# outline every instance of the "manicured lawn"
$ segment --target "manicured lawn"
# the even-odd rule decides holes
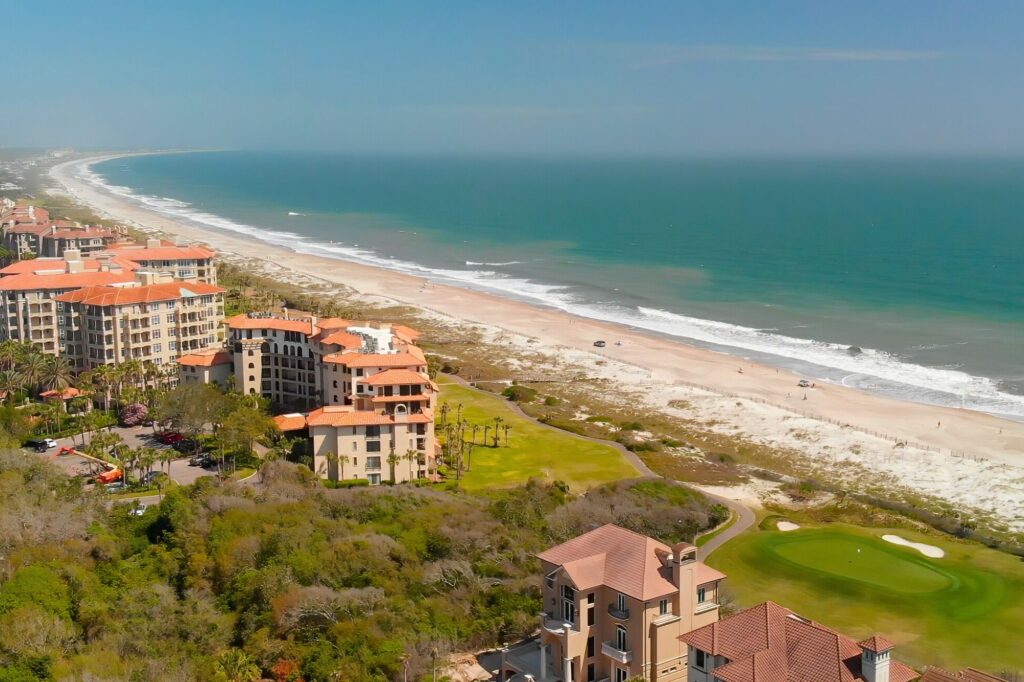
[[[837,525],[825,527],[807,527],[786,533],[769,530],[755,530],[734,539],[708,558],[708,563],[728,574],[727,586],[742,607],[770,599],[856,638],[879,632],[897,643],[896,657],[912,665],[938,665],[951,670],[973,665],[987,670],[1024,669],[1024,649],[1019,645],[1024,635],[1024,564],[1021,559],[977,545],[902,530],[892,531]],[[893,545],[879,539],[887,532],[943,548],[947,555],[940,559],[929,559],[913,549]]]
[[[617,480],[638,477],[639,473],[614,447],[584,440],[570,433],[551,430],[516,414],[503,397],[461,386],[441,377],[441,404],[450,404],[450,420],[454,420],[456,405],[462,403],[462,418],[471,424],[492,425],[496,416],[511,426],[508,447],[503,443],[497,448],[478,445],[473,451],[469,471],[464,473],[460,484],[470,490],[512,486],[523,483],[532,477],[550,480],[560,480],[577,490]]]

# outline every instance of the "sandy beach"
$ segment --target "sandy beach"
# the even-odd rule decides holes
[[[814,389],[797,388],[798,377],[789,372],[621,327],[474,291],[435,283],[379,268],[295,252],[230,233],[206,229],[145,209],[126,199],[105,192],[79,178],[81,166],[110,156],[68,161],[53,167],[50,174],[69,194],[108,219],[210,245],[230,261],[260,260],[287,278],[289,271],[430,311],[437,315],[487,327],[494,343],[577,368],[588,376],[605,378],[622,396],[672,416],[685,416],[668,402],[687,400],[686,418],[702,418],[728,434],[796,451],[807,458],[809,468],[826,467],[868,487],[912,490],[985,512],[1005,522],[1008,527],[1024,531],[1024,425],[971,411],[904,402],[818,381]],[[592,346],[597,338],[608,341],[604,349]]]

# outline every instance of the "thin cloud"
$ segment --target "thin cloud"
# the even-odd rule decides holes
[[[876,49],[802,48],[742,46],[686,45],[654,45],[632,50],[630,68],[643,69],[690,62],[732,61],[738,62],[900,62],[932,60],[946,58],[949,54],[936,51],[927,51]]]
[[[574,106],[518,105],[457,105],[417,106],[411,108],[426,112],[468,116],[535,119],[566,117],[645,114],[653,112],[653,108],[641,106],[622,106],[618,105],[602,106],[588,106],[584,107]]]

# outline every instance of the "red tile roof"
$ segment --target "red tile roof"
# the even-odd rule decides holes
[[[203,367],[208,367],[225,364],[231,364],[233,361],[232,355],[224,351],[216,350],[209,350],[207,351],[190,354],[179,357],[177,361],[179,365]]]
[[[257,330],[261,329],[298,332],[308,335],[315,335],[317,329],[312,326],[310,320],[287,320],[276,317],[250,317],[244,313],[225,320],[230,329],[246,329]]]
[[[407,369],[401,368],[395,369],[388,369],[382,372],[375,374],[367,379],[362,380],[362,383],[372,386],[418,385],[428,384],[432,384],[429,378]]]
[[[890,650],[896,645],[880,635],[874,635],[859,642],[858,641],[858,646],[873,652],[878,653]]]
[[[216,253],[208,248],[196,245],[184,246],[169,245],[157,247],[147,247],[129,243],[130,244],[111,244],[108,248],[125,257],[138,261],[167,261],[187,259],[203,260],[215,257]]]
[[[305,415],[297,413],[274,416],[273,420],[280,431],[285,432],[305,429],[307,424]]]
[[[562,567],[578,589],[589,589],[600,585],[604,585],[635,598],[646,601],[677,592],[679,588],[672,582],[671,569],[663,563],[663,558],[673,552],[672,548],[651,538],[611,524],[608,524],[538,554],[541,560]],[[698,584],[724,579],[725,575],[696,561],[696,580]]]
[[[363,344],[363,337],[342,330],[334,331],[330,330],[324,332],[320,339],[320,343],[338,345],[347,350],[357,350],[361,348]]]
[[[47,258],[30,259],[14,262],[0,270],[0,276],[7,276],[17,274],[38,274],[42,273],[59,274],[67,271],[67,261],[63,258]],[[104,260],[92,259],[83,259],[82,263],[86,272],[98,271],[104,263],[127,270],[138,270],[139,264],[125,258],[115,257]]]
[[[398,423],[431,423],[434,415],[428,410],[423,410],[418,413],[397,417],[368,410],[355,410],[350,406],[343,406],[331,405],[319,408],[310,412],[307,418],[307,423],[309,427],[322,426],[338,427],[343,426],[387,425]]]
[[[55,398],[59,398],[62,400],[68,400],[83,395],[82,391],[74,387],[67,387],[62,391],[50,390],[40,393],[40,397],[46,399]]]
[[[57,297],[57,301],[83,303],[96,306],[105,306],[126,305],[159,301],[176,300],[193,296],[218,294],[225,291],[220,287],[204,283],[195,283],[175,281],[141,286],[126,287],[94,286],[63,294]],[[0,279],[1,287],[6,279]]]
[[[87,271],[79,273],[60,273],[43,275],[30,273],[17,274],[0,278],[0,291],[49,290],[72,289],[130,283],[135,281],[134,275],[127,271],[121,273],[96,271]]]
[[[851,682],[864,679],[861,673],[861,646],[851,639],[823,625],[798,616],[788,609],[769,601],[683,635],[679,640],[708,654],[723,657],[729,662],[715,669],[714,676],[724,682],[794,682],[808,680],[819,682]],[[896,660],[890,663],[890,682],[910,682],[918,677],[917,672]]]
[[[89,238],[98,238],[113,237],[117,234],[107,228],[95,227],[84,228],[74,227],[65,227],[58,229],[46,232],[41,236],[45,239],[66,239]]]

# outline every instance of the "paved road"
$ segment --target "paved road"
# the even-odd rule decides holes
[[[727,542],[748,529],[756,522],[756,516],[751,509],[739,501],[698,490],[709,499],[730,509],[736,520],[731,526],[698,549],[698,559],[702,560]],[[662,478],[659,474],[650,469],[635,452],[629,450],[618,442],[572,433],[551,425],[539,421],[523,411],[515,401],[507,401],[507,405],[518,415],[544,428],[584,440],[608,445],[616,449],[641,472],[643,476]],[[488,393],[471,385],[464,379],[455,375],[445,375],[460,385],[469,389]],[[679,483],[696,490],[698,489],[681,481]]]

